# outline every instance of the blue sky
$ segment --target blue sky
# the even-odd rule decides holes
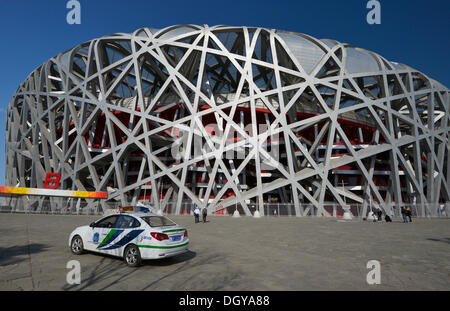
[[[450,63],[449,59],[450,37],[450,0],[430,0],[426,1],[412,0],[381,0],[381,25],[368,25],[365,18],[369,10],[365,8],[368,0],[295,0],[245,0],[235,1],[173,0],[169,1],[141,0],[78,0],[81,4],[81,25],[69,25],[66,21],[67,11],[66,6],[67,0],[0,0],[0,22],[2,41],[0,52],[0,128],[3,133],[0,134],[0,185],[4,185],[5,147],[5,139],[4,135],[6,111],[8,104],[18,85],[39,65],[57,54],[91,39],[118,32],[131,32],[142,27],[162,28],[178,24],[195,24],[249,26],[255,26],[279,29],[308,34],[319,39],[328,38],[374,51],[388,59],[406,64],[418,70],[450,87]]]

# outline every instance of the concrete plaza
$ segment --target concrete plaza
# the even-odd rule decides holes
[[[268,217],[257,219],[249,217],[234,218],[226,216],[208,217],[208,222],[195,224],[192,216],[172,216],[171,218],[188,229],[190,240],[190,251],[178,257],[146,262],[140,268],[128,268],[121,259],[90,253],[79,256],[72,255],[67,243],[69,234],[75,227],[88,224],[100,216],[69,216],[9,214],[3,212],[0,216],[0,290],[230,290],[234,291],[251,290],[450,290],[450,219],[413,219],[412,223],[405,224],[396,218],[393,223],[352,221],[346,222],[331,218]],[[66,284],[67,261],[77,259],[81,264],[81,285]],[[369,260],[378,260],[381,265],[381,285],[367,285],[366,277],[370,270],[366,266]]]

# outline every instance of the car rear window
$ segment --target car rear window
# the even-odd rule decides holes
[[[144,221],[152,227],[172,226],[175,226],[176,224],[174,222],[167,218],[163,216],[144,216],[146,217],[141,217]]]

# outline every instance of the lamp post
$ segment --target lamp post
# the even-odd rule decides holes
[[[161,180],[159,190],[159,204],[158,215],[163,215],[162,206],[162,193],[163,187],[164,183],[163,185],[163,180],[164,176],[160,178],[162,179]]]

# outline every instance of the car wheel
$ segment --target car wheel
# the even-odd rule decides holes
[[[129,245],[125,250],[124,255],[124,259],[127,265],[131,267],[138,267],[141,263],[141,257],[140,252],[137,246],[133,245]]]
[[[72,240],[71,245],[71,250],[73,254],[79,255],[83,253],[84,252],[84,248],[82,239],[80,236],[76,235]]]

